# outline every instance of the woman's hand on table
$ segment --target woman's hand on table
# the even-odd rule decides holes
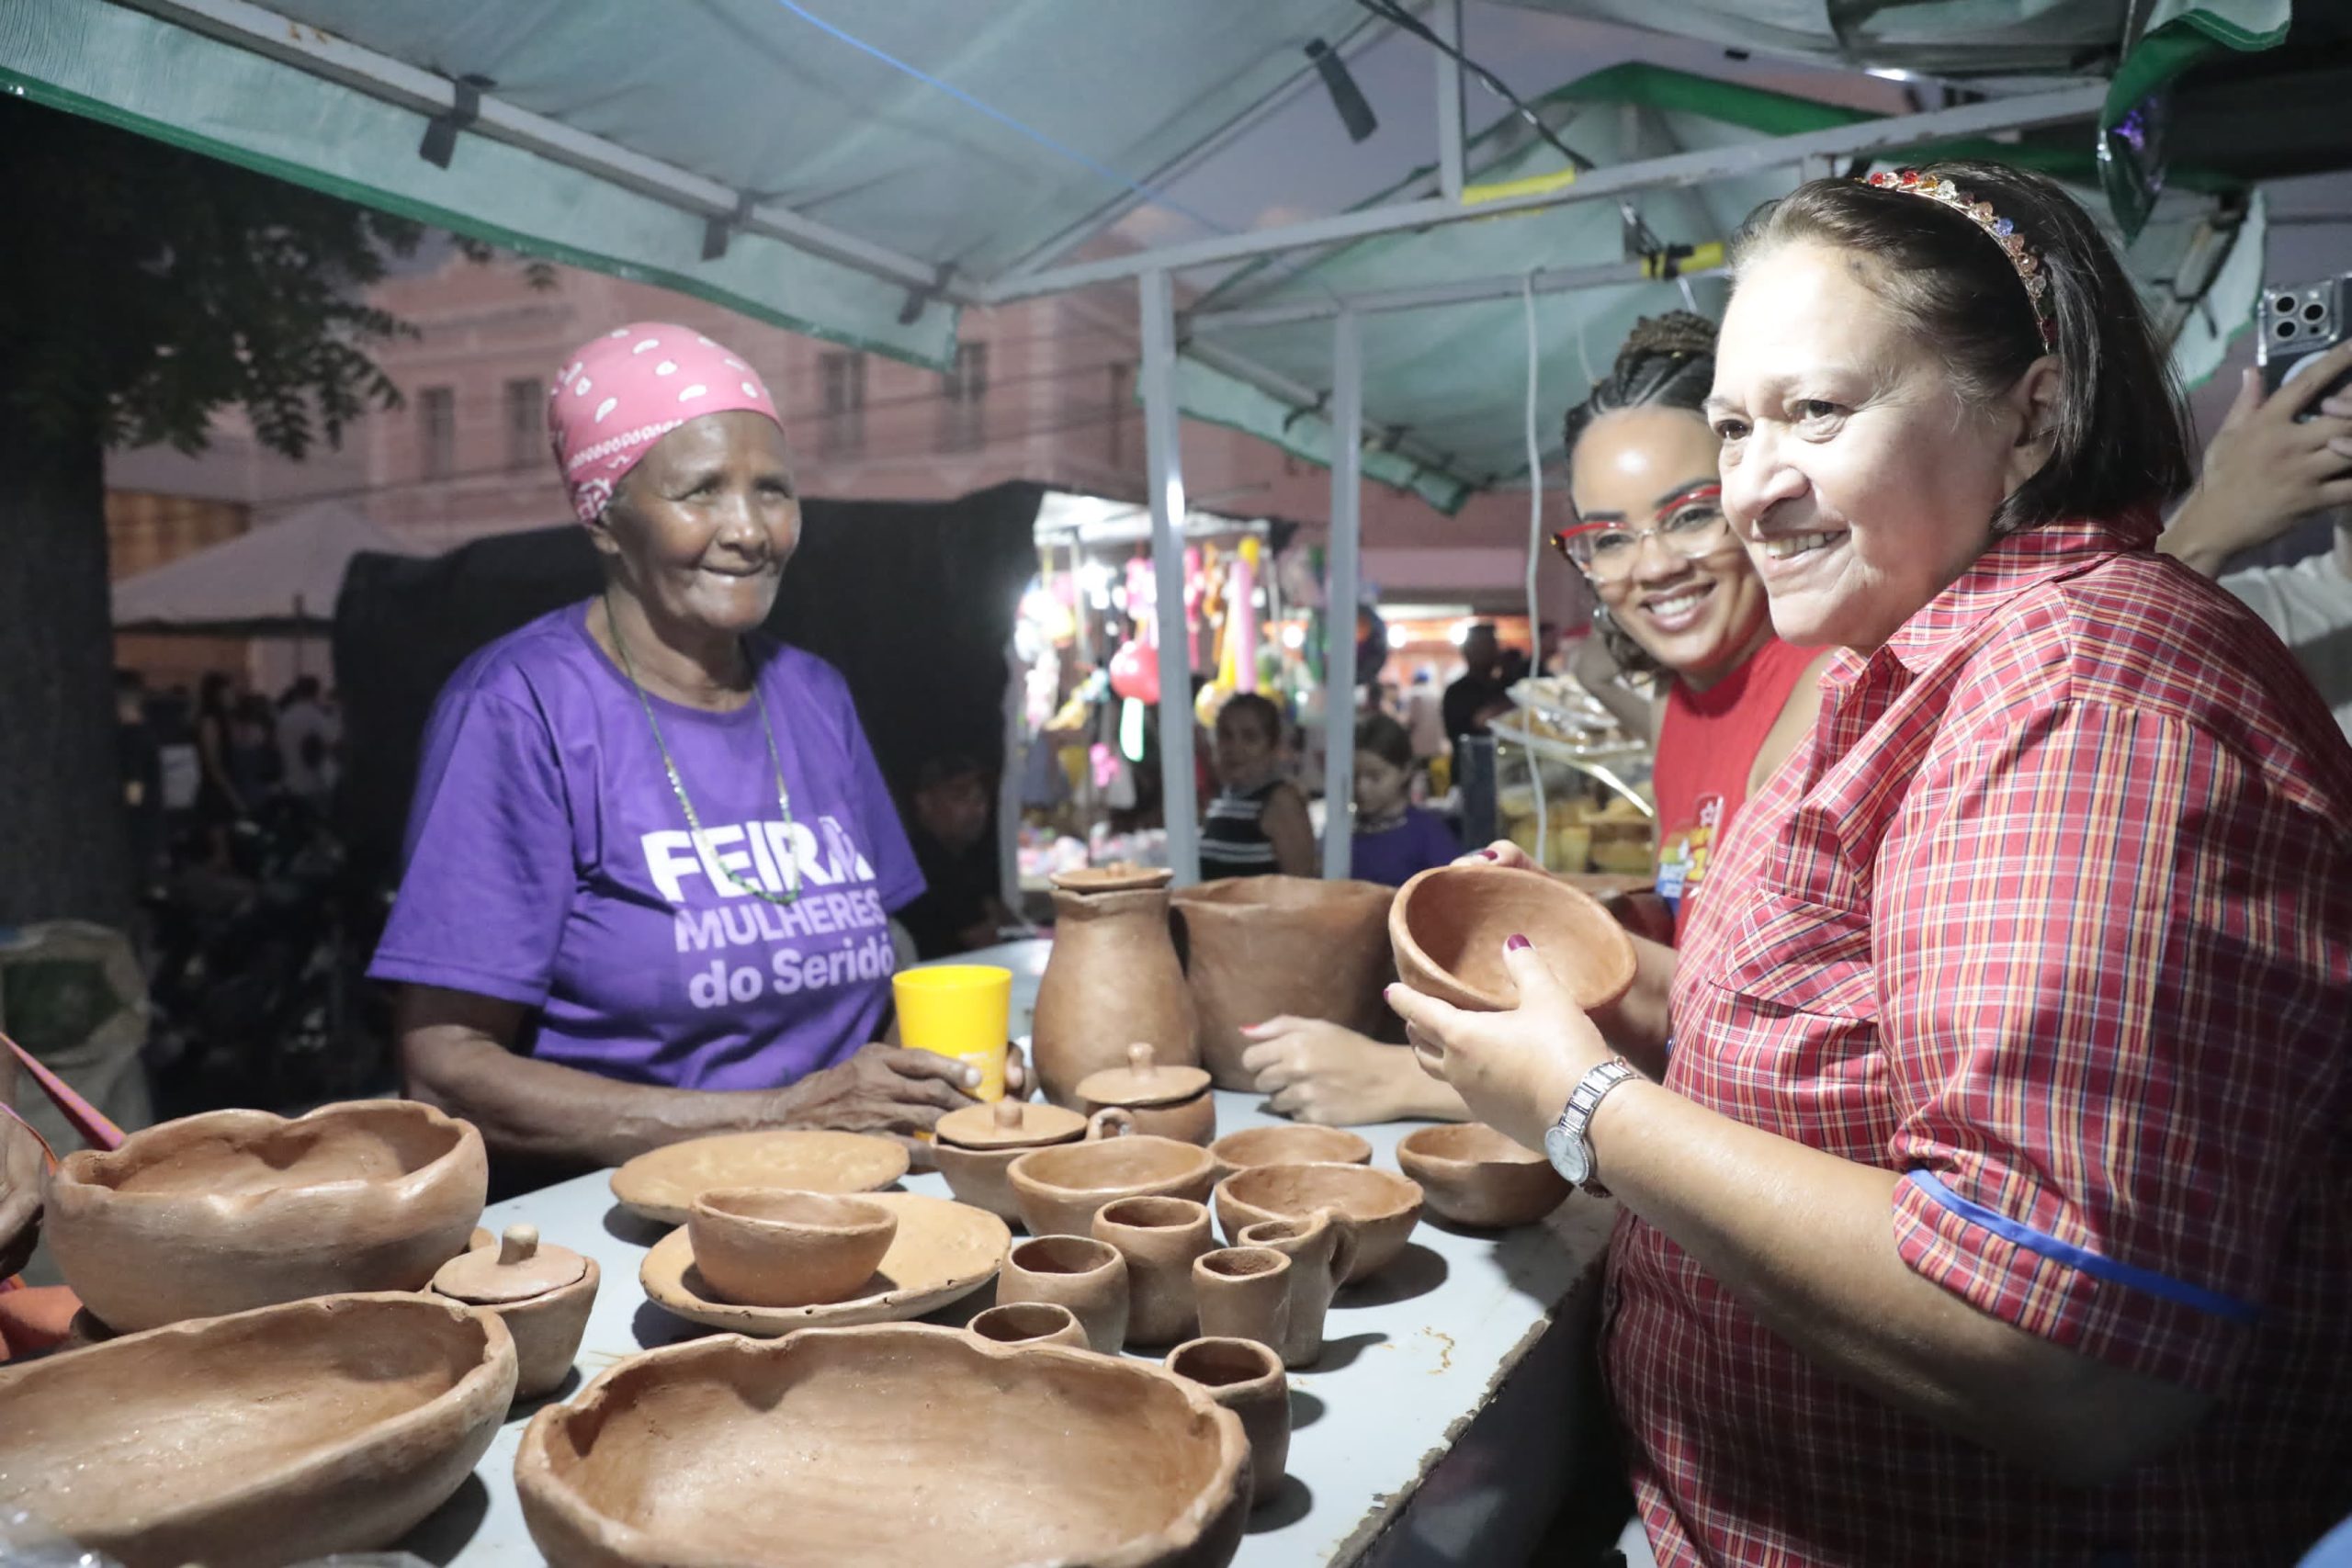
[[[7,1114],[0,1114],[0,1280],[14,1275],[26,1265],[38,1241],[42,1204],[41,1184],[45,1159],[40,1141],[28,1128]]]
[[[1253,1043],[1243,1053],[1242,1067],[1253,1076],[1256,1091],[1270,1096],[1267,1110],[1302,1122],[1326,1125],[1366,1124],[1419,1116],[1458,1121],[1464,1113],[1458,1100],[1419,1070],[1410,1050],[1380,1043],[1336,1023],[1285,1015],[1241,1030]]]
[[[1542,1148],[1543,1136],[1584,1074],[1613,1055],[1600,1032],[1532,947],[1515,937],[1503,956],[1521,999],[1516,1010],[1489,1013],[1467,1011],[1400,984],[1388,987],[1387,1000],[1408,1024],[1408,1037],[1423,1068],[1457,1089],[1473,1115],[1530,1148]]]
[[[925,1051],[876,1043],[864,1047],[847,1060],[810,1075],[782,1090],[786,1124],[888,1135],[919,1149],[924,1148],[912,1134],[929,1130],[944,1113],[976,1102],[968,1091],[978,1086],[980,1072],[954,1058]]]

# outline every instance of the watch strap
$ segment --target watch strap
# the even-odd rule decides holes
[[[1580,1189],[1600,1197],[1609,1195],[1597,1179],[1597,1163],[1589,1138],[1589,1122],[1607,1094],[1623,1083],[1640,1075],[1620,1055],[1595,1066],[1585,1074],[1572,1091],[1554,1127],[1561,1143],[1573,1146],[1581,1156],[1582,1176],[1564,1168],[1561,1173]],[[1553,1162],[1557,1168],[1561,1162],[1555,1157]]]

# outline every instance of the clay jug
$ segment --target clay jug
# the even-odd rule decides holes
[[[1283,1014],[1331,1021],[1373,1036],[1391,1022],[1381,992],[1395,975],[1386,922],[1394,890],[1375,884],[1272,875],[1221,880],[1177,891],[1172,897],[1197,1024],[1199,1059],[1219,1088],[1247,1090],[1254,1086],[1240,1059],[1250,1043],[1240,1029]]]
[[[1245,1227],[1233,1240],[1239,1248],[1268,1248],[1288,1257],[1292,1264],[1286,1277],[1287,1310],[1280,1352],[1285,1368],[1310,1368],[1321,1356],[1325,1318],[1335,1292],[1354,1263],[1357,1247],[1353,1232],[1337,1210],[1323,1208],[1306,1217],[1270,1220]]]
[[[1055,877],[1056,922],[1053,943],[1035,1005],[1031,1058],[1046,1097],[1057,1105],[1077,1109],[1079,1082],[1094,1072],[1125,1066],[1131,1043],[1147,1043],[1163,1066],[1197,1065],[1194,1009],[1170,932],[1168,871],[1105,867]]]

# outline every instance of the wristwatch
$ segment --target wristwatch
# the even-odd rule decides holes
[[[1617,1086],[1639,1075],[1620,1055],[1593,1067],[1579,1080],[1555,1123],[1544,1134],[1544,1150],[1551,1164],[1571,1185],[1599,1196],[1608,1196],[1606,1190],[1595,1180],[1596,1158],[1589,1136],[1589,1122],[1604,1097]]]

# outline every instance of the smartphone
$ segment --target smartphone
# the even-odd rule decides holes
[[[2343,341],[2352,321],[2352,273],[2306,285],[2267,287],[2256,307],[2257,362],[2266,393],[2271,393],[2308,367],[2312,360]],[[2297,419],[2306,421],[2316,417],[2320,400],[2352,385],[2352,371],[2348,371],[2310,398]]]

